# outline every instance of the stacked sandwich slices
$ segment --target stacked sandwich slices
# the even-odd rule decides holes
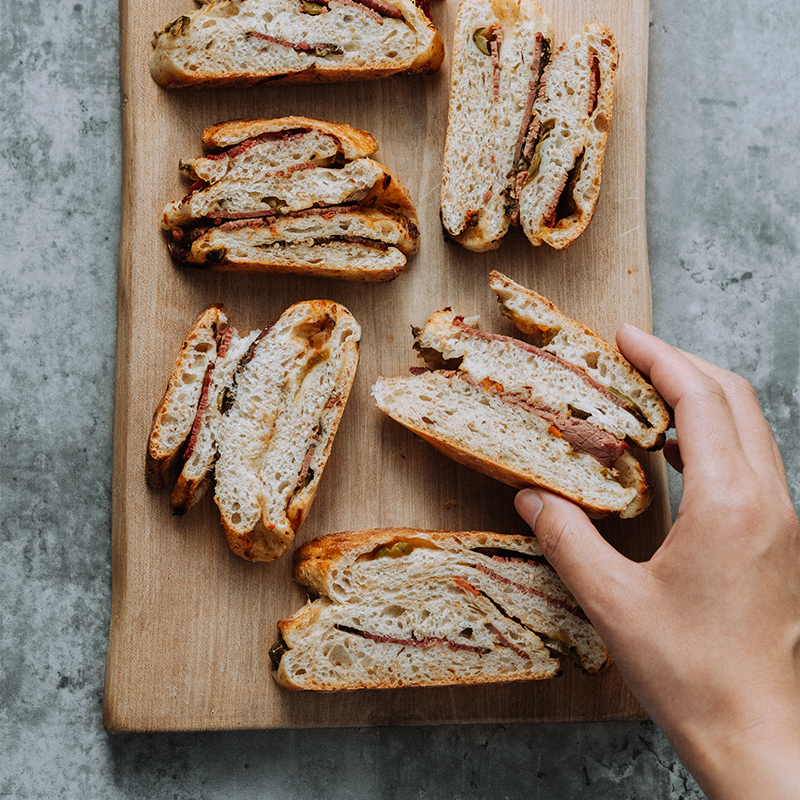
[[[436,532],[407,529],[382,529],[334,534],[305,544],[296,552],[294,577],[318,598],[278,625],[282,637],[271,650],[277,683],[290,690],[342,690],[498,682],[552,678],[560,673],[562,656],[570,656],[583,671],[596,674],[610,659],[605,645],[572,596],[544,559],[536,538],[483,532]]]
[[[648,450],[662,447],[671,414],[654,388],[614,349],[593,332],[561,313],[550,301],[493,271],[489,283],[503,306],[503,312],[534,341],[530,342],[479,330],[472,321],[448,308],[433,315],[422,329],[416,329],[414,346],[429,365],[413,368],[410,377],[380,378],[373,388],[373,397],[384,412],[454,459],[513,486],[539,485],[581,504],[593,516],[616,514],[624,518],[636,516],[650,504],[651,492],[642,467],[629,448],[631,444]]]
[[[386,281],[398,276],[405,266],[407,257],[416,252],[419,235],[416,213],[407,191],[390,171],[371,158],[379,144],[369,133],[345,125],[297,116],[270,120],[239,120],[209,127],[202,133],[207,156],[179,162],[182,169],[195,181],[185,198],[167,205],[162,216],[162,227],[167,231],[171,253],[179,263],[213,269],[307,274],[356,281]]]
[[[571,244],[589,225],[599,196],[603,158],[612,118],[614,86],[618,57],[614,36],[605,26],[593,23],[558,48],[554,47],[551,21],[534,0],[462,0],[453,44],[453,63],[441,195],[442,223],[447,237],[473,252],[496,249],[512,224],[520,224],[531,243],[537,246],[544,242],[559,250]]]
[[[146,459],[146,480],[154,490],[167,486],[171,465],[177,461],[183,466],[171,495],[172,511],[177,514],[187,513],[215,480],[215,496],[229,548],[236,554],[251,561],[273,561],[288,549],[311,504],[334,439],[354,377],[358,359],[360,327],[347,309],[330,301],[318,300],[295,303],[272,325],[243,335],[228,325],[224,307],[213,305],[200,316],[185,340],[163,398],[154,415]]]

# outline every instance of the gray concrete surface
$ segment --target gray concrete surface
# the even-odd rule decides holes
[[[40,798],[226,798],[427,798],[616,798],[651,800],[703,797],[653,723],[481,726],[106,737],[101,724],[102,687],[110,600],[110,482],[121,154],[118,94],[118,11],[114,0],[0,0],[0,120],[4,147],[0,166],[3,194],[0,308],[4,321],[0,345],[0,501],[2,625],[0,629],[0,798]],[[784,455],[796,501],[800,496],[799,404],[800,340],[800,207],[796,153],[800,150],[800,107],[793,102],[800,65],[800,9],[794,0],[707,0],[651,0],[648,130],[648,222],[656,333],[743,374],[756,385]]]

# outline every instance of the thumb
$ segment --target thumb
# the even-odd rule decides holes
[[[599,609],[612,586],[624,579],[624,574],[632,563],[606,542],[579,506],[546,490],[526,488],[520,491],[515,498],[515,509],[529,525],[540,544],[545,557],[590,617],[593,609]]]

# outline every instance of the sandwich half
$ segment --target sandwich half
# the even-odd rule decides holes
[[[516,193],[519,221],[527,238],[534,245],[545,243],[557,249],[567,248],[585,230],[593,217],[601,186],[602,166],[613,113],[614,86],[618,60],[617,48],[613,34],[606,26],[596,23],[587,26],[584,31],[570,38],[554,55],[542,80],[539,95],[533,107],[533,125],[538,127],[537,141],[529,162],[523,163]]]
[[[376,79],[400,73],[433,73],[439,69],[443,58],[443,43],[429,16],[427,5],[409,0],[222,0],[207,3],[200,9],[180,17],[155,34],[149,65],[152,78],[164,87],[249,85],[262,82],[293,83]]]
[[[369,157],[379,148],[372,135],[346,125],[297,116],[270,120],[236,120],[207,128],[202,136],[207,156],[180,162],[180,167],[194,182],[185,197],[166,206],[161,218],[172,256],[178,263],[203,268],[249,272],[298,273],[358,281],[382,281],[394,279],[404,269],[408,256],[417,251],[419,233],[416,214],[408,192],[390,171]]]
[[[192,421],[185,439],[171,438],[175,453],[182,453],[183,467],[170,497],[173,513],[185,514],[214,482],[216,500],[228,545],[235,554],[252,561],[271,561],[286,552],[309,509],[331,449],[357,367],[360,329],[352,315],[340,305],[319,299],[293,305],[271,326],[242,335],[232,328],[219,326],[213,359],[208,360],[196,405],[181,410],[182,417]],[[178,415],[167,394],[155,416],[149,444],[149,453],[162,454],[154,445],[162,441],[165,418],[161,408],[170,408],[170,418]],[[186,371],[180,358],[169,386],[196,381],[199,370]],[[166,480],[152,481],[153,468],[146,471],[150,487],[160,488]]]
[[[422,329],[414,329],[414,346],[428,366],[412,368],[409,377],[379,378],[372,390],[376,403],[384,412],[453,459],[512,486],[538,485],[560,494],[583,506],[591,516],[634,517],[646,509],[652,495],[642,467],[631,451],[630,445],[654,450],[662,446],[671,415],[658,394],[624,358],[589,329],[565,317],[550,302],[496,273],[491,274],[492,288],[498,291],[511,318],[523,318],[538,344],[479,330],[474,321],[447,309],[434,314]]]
[[[318,597],[279,625],[280,638],[270,652],[277,682],[286,689],[327,691],[502,682],[551,678],[560,674],[562,657],[568,656],[586,673],[596,673],[611,661],[606,647],[570,593],[543,557],[536,538],[485,532],[437,532],[399,528],[337,533],[304,544],[295,554],[294,578]]]
[[[481,252],[497,248],[511,225],[520,224],[533,246],[545,242],[559,250],[571,244],[590,223],[599,195],[604,154],[612,118],[614,87],[618,56],[613,33],[603,25],[593,23],[553,52],[551,22],[533,0],[462,0],[453,45],[453,67],[443,168],[441,203],[442,222],[446,237],[469,250]]]
[[[184,341],[164,395],[155,412],[146,457],[146,481],[151,488],[162,489],[166,487],[171,469],[190,435],[204,389],[206,375],[217,359],[220,333],[228,324],[223,305],[215,304],[204,311],[195,323]]]
[[[453,44],[453,60],[441,190],[441,217],[443,227],[449,238],[472,251],[485,251],[497,248],[507,232],[517,205],[515,189],[524,154],[536,144],[529,137],[533,103],[538,93],[549,58],[552,36],[552,22],[534,0],[463,0],[459,7]]]

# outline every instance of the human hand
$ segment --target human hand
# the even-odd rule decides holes
[[[677,440],[668,440],[664,456],[683,473],[683,494],[676,522],[658,551],[645,564],[629,561],[603,539],[579,506],[544,490],[523,489],[516,498],[517,511],[530,524],[547,557],[603,637],[629,687],[670,740],[680,758],[710,798],[800,799],[800,527],[790,496],[779,452],[751,385],[743,379],[628,325],[617,333],[618,349],[650,379],[674,411]]]

